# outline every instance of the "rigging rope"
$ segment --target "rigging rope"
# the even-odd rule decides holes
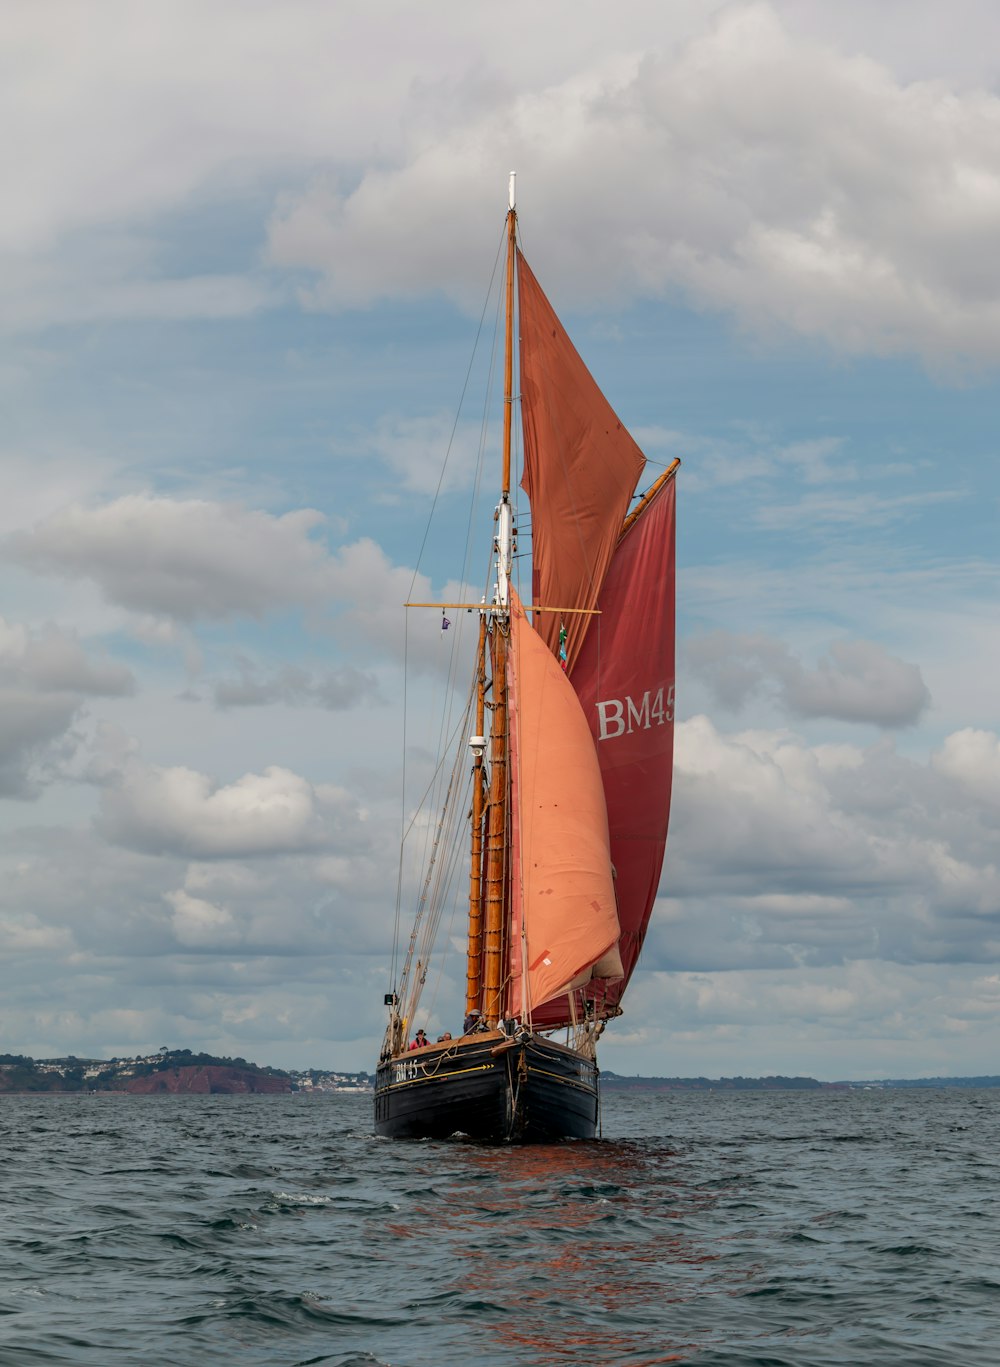
[[[407,824],[406,811],[410,650],[408,612],[404,632],[404,657],[400,834],[391,965],[391,985],[395,989],[399,957],[406,842],[425,803],[441,779],[445,756],[452,741],[442,743],[442,738],[448,733],[456,668],[461,646],[462,621],[453,636],[447,684],[439,734],[438,763],[412,819]],[[505,245],[505,232],[501,237],[490,276],[459,400],[410,583],[408,598],[413,598],[413,590],[427,546],[473,370]],[[484,410],[463,561],[463,580],[467,579],[472,542],[472,528],[480,495],[486,445],[487,416]],[[495,371],[497,348],[495,319],[489,371],[491,381]],[[491,382],[487,387],[487,396],[492,386]]]

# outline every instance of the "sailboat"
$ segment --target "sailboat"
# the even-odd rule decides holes
[[[389,1018],[376,1072],[375,1133],[393,1138],[444,1138],[457,1134],[496,1144],[596,1138],[600,1122],[598,1040],[620,1006],[638,959],[660,880],[670,808],[674,722],[675,461],[636,499],[646,459],[590,375],[519,249],[513,174],[506,220],[504,387],[502,465],[488,589],[480,603],[423,604],[478,612],[478,641],[463,745],[449,789],[468,819],[469,892],[465,945],[465,1016],[461,1029],[430,1042],[422,1030],[411,1039],[432,952],[427,933],[439,880],[430,869],[421,889],[408,952],[385,1000]],[[530,504],[532,561],[529,603],[518,593],[517,527],[511,485],[515,331],[523,441],[523,488]],[[429,862],[433,866],[447,818],[442,814]]]

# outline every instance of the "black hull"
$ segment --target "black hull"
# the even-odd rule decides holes
[[[398,1055],[379,1064],[374,1098],[376,1134],[390,1138],[443,1139],[457,1133],[484,1143],[545,1143],[567,1138],[592,1139],[597,1135],[599,1110],[598,1069],[593,1061],[549,1039],[532,1035],[513,1042],[493,1032]]]

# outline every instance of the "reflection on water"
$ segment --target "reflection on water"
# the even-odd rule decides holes
[[[579,1143],[501,1150],[449,1145],[430,1156],[428,1177],[438,1167],[432,1200],[419,1213],[448,1240],[450,1254],[463,1270],[443,1289],[500,1312],[493,1331],[498,1344],[517,1351],[517,1360],[527,1363],[613,1362],[643,1367],[685,1360],[698,1345],[683,1337],[671,1344],[661,1341],[665,1306],[686,1301],[697,1295],[716,1260],[691,1227],[719,1198],[719,1190],[695,1191],[676,1174],[675,1150],[658,1141]]]

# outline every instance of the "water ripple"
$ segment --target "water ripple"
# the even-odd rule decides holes
[[[917,1092],[672,1094],[606,1098],[603,1141],[527,1149],[492,1149],[460,1143],[395,1144],[372,1137],[366,1097],[3,1097],[0,1104],[4,1165],[4,1238],[0,1247],[0,1367],[119,1363],[155,1367],[311,1367],[554,1367],[645,1367],[688,1362],[696,1367],[993,1366],[1000,1325],[995,1235],[1000,1092]]]

